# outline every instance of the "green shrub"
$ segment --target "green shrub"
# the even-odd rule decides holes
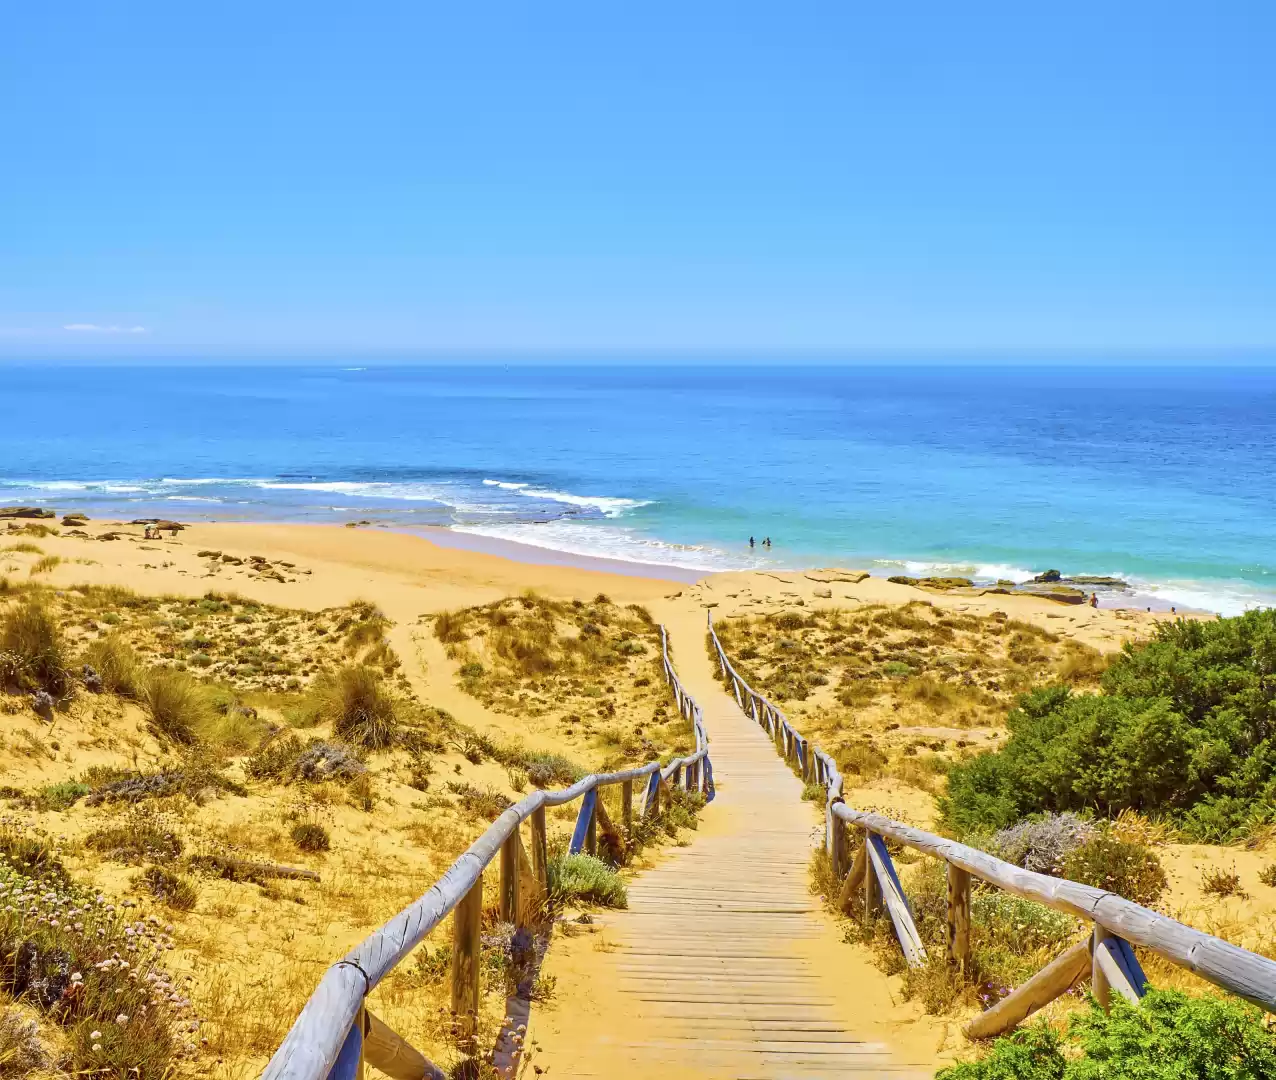
[[[1267,1080],[1276,1075],[1276,1037],[1266,1029],[1260,1011],[1244,1003],[1211,995],[1191,997],[1176,991],[1149,990],[1139,1007],[1114,994],[1109,1014],[1094,1005],[1071,1019],[1066,1035],[1060,1037],[1044,1021],[996,1040],[982,1059],[939,1071],[936,1080]]]
[[[91,793],[92,789],[88,784],[75,781],[66,781],[46,786],[37,793],[34,806],[38,810],[67,810],[81,798]]]
[[[1190,838],[1220,842],[1236,839],[1267,817],[1276,794],[1276,706],[1269,686],[1276,671],[1276,608],[1211,622],[1182,620],[1160,626],[1153,641],[1130,646],[1104,671],[1099,694],[1078,694],[1058,685],[1023,695],[1009,717],[1010,738],[1002,749],[953,768],[942,808],[950,825],[962,832],[998,829],[1036,812],[1091,809],[1106,817],[1125,809],[1173,815]]]
[[[293,826],[290,832],[291,838],[299,850],[307,852],[325,852],[330,850],[331,845],[329,833],[323,825],[313,822],[299,822]]]
[[[1137,904],[1148,906],[1155,904],[1168,886],[1167,876],[1156,854],[1145,845],[1119,839],[1106,829],[1101,829],[1087,841],[1064,856],[1062,870],[1063,877],[1115,893]]]
[[[38,597],[30,597],[6,611],[0,621],[0,686],[19,691],[44,690],[56,698],[66,697],[71,691],[73,685],[67,666],[65,647],[60,630],[53,616]]]
[[[550,859],[548,866],[549,890],[551,902],[560,907],[570,903],[592,903],[611,908],[627,908],[627,892],[625,884],[616,871],[596,857],[585,854],[562,854]]]

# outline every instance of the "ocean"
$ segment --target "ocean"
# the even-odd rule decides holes
[[[611,365],[385,365],[353,360],[347,365],[5,365],[0,426],[0,504],[33,503],[100,516],[385,523],[400,529],[430,525],[582,555],[696,569],[851,565],[886,574],[962,574],[983,581],[1027,578],[1045,569],[1123,577],[1134,585],[1131,602],[1231,613],[1276,602],[1276,368],[919,366]]]

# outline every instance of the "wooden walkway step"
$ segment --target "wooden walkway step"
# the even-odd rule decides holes
[[[670,626],[679,676],[704,710],[718,792],[690,846],[674,849],[630,884],[628,910],[607,913],[572,937],[554,941],[544,971],[557,978],[558,1000],[533,1010],[528,1042],[530,1064],[547,1079],[652,1075],[760,1080],[811,1080],[854,1073],[916,1079],[933,1075],[934,1056],[914,1046],[903,1056],[888,1036],[915,1013],[894,1004],[882,974],[842,941],[807,884],[810,855],[822,836],[822,816],[801,798],[802,784],[778,758],[771,742],[714,680],[703,644],[703,628],[676,621]]]

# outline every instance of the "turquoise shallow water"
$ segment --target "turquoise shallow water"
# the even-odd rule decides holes
[[[980,578],[1022,577],[1044,569],[1125,576],[1147,600],[1229,612],[1276,599],[1276,370],[1260,368],[621,366],[375,366],[352,359],[348,366],[7,367],[0,437],[0,503],[34,502],[113,515],[295,520],[374,519],[400,525],[431,524],[583,554],[708,569],[758,565],[866,564],[880,572],[964,572]],[[773,537],[770,552],[748,549],[748,535]]]

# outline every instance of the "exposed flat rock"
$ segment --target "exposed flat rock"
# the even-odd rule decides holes
[[[827,584],[838,582],[857,584],[870,576],[867,571],[839,568],[828,568],[808,571],[803,575],[810,580]]]
[[[54,511],[39,507],[25,506],[0,507],[0,518],[23,518],[44,519],[56,517]]]

